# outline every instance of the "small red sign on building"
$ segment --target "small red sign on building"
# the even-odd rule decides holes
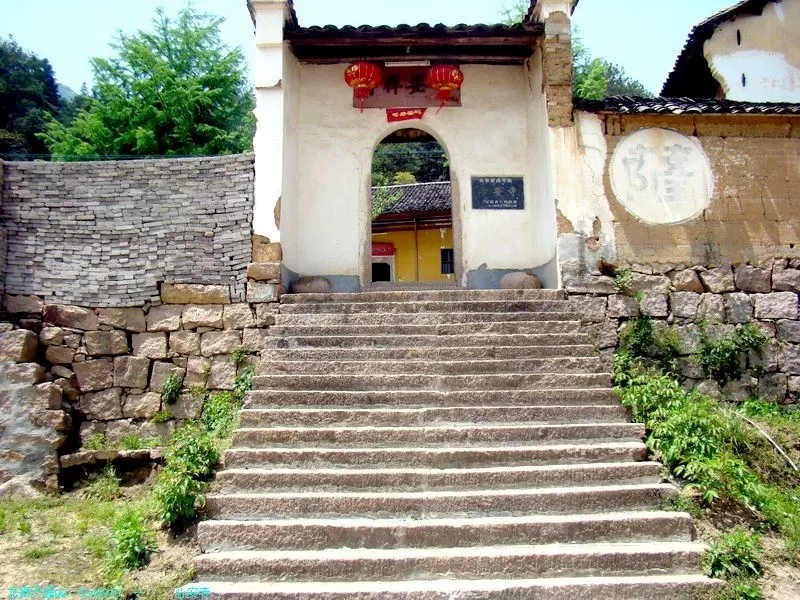
[[[395,253],[395,247],[393,243],[385,242],[376,242],[372,244],[372,256],[393,256]]]

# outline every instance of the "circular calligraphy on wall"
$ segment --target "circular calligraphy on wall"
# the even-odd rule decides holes
[[[656,128],[651,128],[637,131],[624,137],[617,145],[611,159],[610,179],[615,196],[625,209],[643,221],[653,224],[675,224],[695,218],[708,206],[713,194],[713,175],[709,161],[701,145],[695,140],[671,130]]]

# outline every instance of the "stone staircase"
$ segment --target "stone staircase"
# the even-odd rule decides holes
[[[701,545],[693,542],[689,514],[659,511],[659,504],[677,490],[659,480],[660,465],[646,460],[642,425],[630,424],[627,413],[612,393],[610,377],[582,326],[576,307],[558,291],[484,291],[444,290],[284,296],[255,381],[207,507],[210,518],[198,525],[198,540],[205,553],[196,560],[198,580],[180,591],[208,588],[212,597],[242,600],[479,600],[538,600],[695,598],[718,585],[700,574]]]

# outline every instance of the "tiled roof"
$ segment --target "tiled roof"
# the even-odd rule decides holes
[[[600,100],[588,100],[577,98],[573,101],[575,109],[590,112],[610,112],[624,114],[749,114],[776,115],[800,115],[800,104],[780,103],[745,102],[725,100],[688,98],[684,97],[672,98],[659,97],[650,99],[627,96],[615,96]]]
[[[709,68],[703,52],[703,48],[706,41],[711,38],[717,27],[721,24],[743,15],[761,15],[766,5],[777,0],[744,0],[725,10],[710,17],[693,28],[681,53],[678,57],[672,72],[668,76],[661,92],[663,96],[686,96],[711,98],[716,96],[718,85]]]
[[[305,34],[318,34],[323,33],[333,36],[340,35],[348,37],[354,34],[408,34],[438,36],[462,36],[466,34],[491,36],[538,33],[539,29],[528,25],[520,24],[509,25],[503,24],[478,24],[474,25],[460,24],[452,26],[437,24],[420,23],[416,25],[402,24],[395,26],[380,25],[382,26],[364,25],[357,26],[349,25],[339,27],[334,25],[298,27],[290,32],[289,38],[296,38]]]
[[[451,182],[435,182],[433,183],[421,183],[405,185],[396,185],[372,189],[373,201],[376,197],[377,190],[385,190],[390,194],[399,194],[398,199],[388,206],[382,215],[397,214],[447,212],[451,210],[452,204]]]

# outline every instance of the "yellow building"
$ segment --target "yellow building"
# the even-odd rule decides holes
[[[373,188],[373,206],[381,203],[386,205],[379,215],[372,220],[372,282],[455,282],[452,219],[452,202],[450,182],[434,182]]]

